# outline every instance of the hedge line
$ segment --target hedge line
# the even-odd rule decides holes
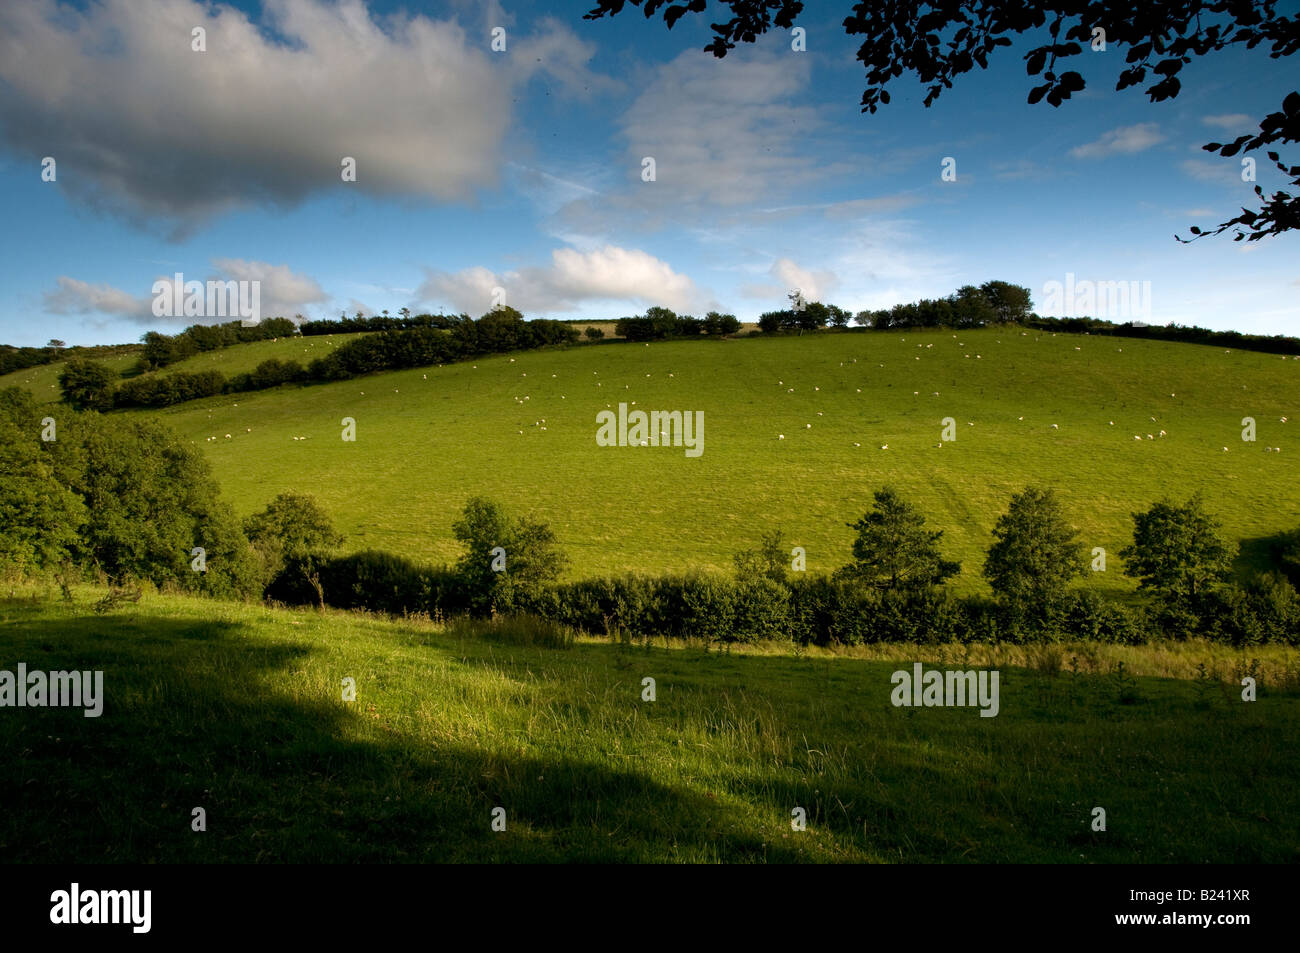
[[[1300,646],[1300,599],[1291,585],[1279,577],[1264,577],[1244,587],[1226,586],[1200,601],[1192,619],[1171,619],[1160,605],[1144,607],[1118,603],[1085,590],[1072,591],[1061,605],[1042,615],[1046,622],[1026,623],[997,601],[983,597],[959,597],[937,588],[907,593],[880,592],[821,575],[798,575],[786,584],[762,576],[746,579],[704,572],[661,576],[638,574],[580,580],[548,587],[494,606],[499,613],[525,612],[594,635],[707,639],[716,642],[784,641],[825,646],[893,642],[1031,642],[1073,639],[1136,645],[1167,634],[1196,635],[1237,646],[1276,642]],[[396,615],[422,613],[445,617],[468,613],[473,602],[469,589],[450,567],[425,566],[384,552],[367,551],[325,561],[319,576],[327,605],[345,609],[364,609]],[[287,573],[268,590],[267,597],[295,604],[311,604],[316,597],[303,579]]]

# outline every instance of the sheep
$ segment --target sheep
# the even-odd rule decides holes
[[[1051,429],[1059,429],[1059,425],[1054,423],[1051,425]]]
[[[1162,437],[1167,436],[1167,432],[1163,429],[1159,431],[1159,436]]]
[[[783,434],[779,434],[778,436],[778,440],[783,440],[785,439],[785,435]]]
[[[888,450],[889,448],[888,444],[886,444],[881,446],[882,451],[883,450]]]

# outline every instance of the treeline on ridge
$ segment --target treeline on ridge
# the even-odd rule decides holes
[[[579,339],[576,329],[564,322],[541,319],[527,321],[512,307],[490,311],[477,320],[464,316],[447,319],[447,327],[428,326],[378,332],[349,340],[327,355],[315,359],[305,366],[296,360],[267,359],[250,372],[227,376],[216,370],[145,375],[119,382],[116,375],[103,365],[84,361],[70,361],[59,378],[65,400],[76,409],[101,411],[131,407],[162,407],[203,397],[267,389],[284,384],[311,384],[343,380],[376,372],[450,363],[489,354],[575,343]]]

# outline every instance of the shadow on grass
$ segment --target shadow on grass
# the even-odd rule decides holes
[[[618,771],[576,759],[546,762],[525,755],[509,756],[459,742],[421,748],[395,734],[391,743],[355,739],[364,711],[332,700],[304,701],[290,690],[297,668],[318,648],[306,642],[249,640],[242,624],[136,617],[24,619],[10,607],[0,628],[0,668],[103,670],[105,705],[100,718],[85,718],[82,709],[0,709],[0,853],[10,862],[281,862],[650,860],[672,855],[666,845],[683,844],[684,859],[797,861],[802,855],[740,828],[715,799],[648,781],[633,770]],[[492,810],[505,807],[507,832],[491,831]],[[194,807],[206,810],[207,832],[190,830]]]

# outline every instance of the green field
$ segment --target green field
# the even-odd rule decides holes
[[[0,852],[11,862],[701,861],[1032,862],[1294,862],[1300,859],[1300,671],[1293,653],[1269,646],[1244,654],[1198,644],[1143,648],[1064,646],[1030,651],[981,646],[883,646],[842,657],[707,653],[699,647],[628,646],[583,639],[569,649],[541,649],[434,625],[155,595],[103,617],[89,611],[100,592],[81,587],[73,604],[14,595],[0,604],[0,668],[103,670],[106,701],[99,719],[75,709],[0,709]],[[1002,671],[1000,714],[982,719],[974,708],[895,708],[889,702],[891,672],[921,659],[948,666],[994,666]],[[1231,682],[1258,657],[1260,700],[1245,704]],[[190,830],[195,806],[206,811],[207,832]],[[505,807],[506,831],[491,831],[493,808]],[[1106,832],[1091,830],[1094,807],[1106,810]],[[355,678],[356,701],[342,702],[343,678]],[[656,679],[656,700],[641,701],[645,677]],[[793,809],[806,811],[807,830],[791,830]],[[1197,680],[1198,659],[1215,673]]]
[[[1262,540],[1300,523],[1300,446],[1288,436],[1300,423],[1300,360],[1203,346],[1005,330],[860,333],[636,345],[617,343],[521,353],[324,385],[218,398],[146,413],[163,419],[207,453],[225,494],[241,514],[253,513],[281,491],[312,492],[328,507],[353,549],[380,548],[428,561],[452,561],[459,553],[449,527],[468,497],[479,493],[546,520],[572,558],[571,577],[630,570],[730,569],[732,556],[772,526],[806,549],[808,571],[828,571],[848,561],[851,532],[844,525],[869,509],[872,491],[888,481],[921,507],[964,569],[951,583],[958,593],[984,590],[979,570],[993,525],[1014,492],[1033,482],[1054,486],[1086,545],[1107,550],[1107,572],[1091,574],[1084,584],[1115,592],[1132,591],[1116,553],[1132,535],[1130,513],[1168,494],[1179,498],[1201,489],[1229,538],[1246,543],[1244,565],[1264,566]],[[691,460],[680,447],[604,448],[595,445],[596,413],[624,401],[641,409],[704,411],[704,454]],[[194,358],[177,367],[244,371],[267,357],[314,356],[335,337],[243,345]],[[1258,442],[1243,442],[1241,420],[1248,415],[1257,421]],[[347,415],[357,420],[357,441],[344,443],[340,423]],[[956,419],[956,440],[941,442],[941,419]]]

